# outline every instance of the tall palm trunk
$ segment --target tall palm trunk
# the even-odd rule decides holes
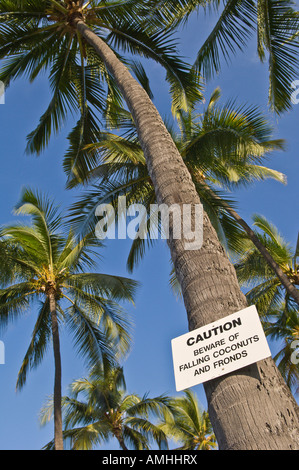
[[[125,443],[122,432],[121,430],[116,430],[115,429],[114,434],[119,444],[121,449],[125,451],[129,450],[128,449],[125,444]]]
[[[220,449],[299,449],[299,425],[298,420],[299,410],[295,401],[271,358],[206,383],[205,387],[211,421]],[[189,204],[193,206],[201,203],[189,173],[158,112],[146,93],[108,46],[92,31],[86,26],[82,19],[77,17],[72,23],[103,60],[119,87],[134,119],[142,148],[144,152],[149,173],[155,188],[156,196],[159,204]],[[247,306],[246,299],[240,289],[234,268],[228,259],[206,214],[204,214],[204,239],[202,249],[190,251],[185,249],[183,240],[169,238],[168,242],[177,277],[181,286],[190,330],[222,318]]]
[[[54,388],[54,440],[55,450],[63,450],[63,443],[62,420],[62,415],[61,400],[62,396],[61,389],[62,372],[61,363],[60,347],[59,332],[57,315],[55,293],[55,289],[50,289],[48,293],[52,325],[53,346],[54,354],[55,373]]]

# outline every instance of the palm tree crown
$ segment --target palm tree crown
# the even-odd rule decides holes
[[[216,441],[209,418],[207,411],[202,411],[196,396],[191,390],[184,390],[184,396],[173,399],[173,413],[167,414],[164,423],[161,424],[161,428],[165,431],[165,433],[175,441],[182,443],[178,450],[211,450],[217,446]]]
[[[161,417],[166,409],[171,408],[169,398],[165,396],[150,398],[146,396],[140,397],[135,394],[126,394],[126,385],[122,368],[110,369],[105,373],[102,367],[97,365],[93,367],[89,376],[75,381],[70,385],[71,395],[63,398],[64,422],[65,422],[64,439],[71,441],[71,448],[75,450],[88,450],[107,441],[112,437],[116,438],[122,450],[148,450],[151,442],[156,442],[160,448],[167,448],[167,441],[165,433],[150,419],[156,417]],[[41,413],[41,421],[44,425],[51,418],[53,405],[51,398]],[[47,445],[47,449],[53,448],[52,442]]]
[[[128,350],[130,342],[130,321],[118,304],[120,300],[132,301],[137,284],[130,279],[98,273],[84,272],[94,264],[95,247],[100,245],[95,237],[89,235],[78,241],[70,230],[68,235],[62,234],[62,223],[56,207],[48,199],[28,189],[24,190],[19,204],[16,209],[17,214],[31,215],[32,225],[21,224],[2,228],[1,257],[4,261],[4,268],[1,272],[0,307],[0,325],[4,326],[39,301],[39,310],[31,340],[18,375],[17,388],[22,388],[26,381],[28,371],[41,363],[49,344],[52,332],[55,364],[55,385],[54,389],[57,432],[60,436],[60,441],[56,443],[56,448],[62,447],[61,424],[57,425],[60,413],[61,381],[61,365],[59,331],[60,325],[65,324],[73,335],[75,344],[79,352],[92,364],[101,361],[105,364],[113,363]]]
[[[79,115],[79,119],[69,136],[70,145],[67,153],[69,170],[82,158],[81,147],[95,141],[97,132],[101,125],[100,116],[109,113],[110,108],[121,103],[121,95],[111,75],[100,58],[88,44],[77,29],[72,26],[72,20],[76,17],[82,18],[89,27],[114,50],[122,51],[132,56],[137,55],[154,60],[163,66],[166,71],[172,97],[174,112],[191,104],[201,98],[197,73],[191,71],[189,66],[178,57],[175,44],[170,34],[142,24],[137,12],[138,2],[130,0],[124,1],[89,1],[19,0],[14,1],[0,0],[1,23],[0,56],[2,63],[0,78],[7,88],[11,81],[25,74],[32,83],[43,71],[48,73],[52,97],[48,107],[43,114],[37,127],[28,136],[27,153],[40,153],[48,144],[51,134],[58,131],[66,120],[69,114]],[[117,52],[118,58],[125,62],[139,81],[147,88],[147,80],[142,64],[131,58],[125,59]],[[90,162],[83,160],[82,165],[89,167]]]
[[[36,300],[40,301],[40,310],[33,336],[18,378],[18,388],[24,384],[28,367],[34,367],[41,361],[49,339],[49,304],[46,295],[53,290],[59,307],[59,319],[71,328],[81,352],[92,361],[101,357],[102,353],[110,356],[107,338],[116,340],[123,351],[129,347],[130,320],[124,315],[118,301],[123,300],[132,301],[138,283],[126,278],[98,273],[89,273],[84,271],[95,264],[96,248],[100,246],[100,242],[90,235],[78,241],[71,231],[65,236],[57,230],[61,227],[61,218],[56,208],[49,200],[30,190],[25,190],[17,207],[17,214],[26,214],[31,216],[33,221],[32,225],[18,225],[2,228],[2,239],[7,248],[5,252],[11,275],[10,283],[6,278],[0,292],[1,325],[4,325],[13,320]]]
[[[294,394],[298,396],[299,392],[299,367],[298,356],[299,334],[299,316],[298,307],[286,301],[277,306],[272,308],[262,322],[266,335],[271,339],[275,340],[278,347],[275,352],[274,357],[279,369],[287,384]]]
[[[247,248],[242,255],[240,255],[235,265],[240,284],[249,289],[246,295],[250,303],[255,303],[261,315],[268,315],[269,311],[282,303],[285,299],[289,304],[293,304],[293,299],[287,295],[283,286],[275,274],[269,267],[264,259],[250,241],[248,241]],[[256,234],[268,250],[292,283],[297,286],[299,285],[298,266],[296,260],[296,256],[298,252],[298,246],[295,252],[289,243],[285,241],[275,226],[264,217],[259,215],[253,215],[254,225],[260,230]]]

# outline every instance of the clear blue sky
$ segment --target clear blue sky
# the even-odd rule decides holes
[[[141,281],[142,286],[138,293],[135,307],[129,306],[127,310],[134,317],[135,325],[134,343],[129,357],[125,364],[125,373],[129,391],[153,396],[165,393],[176,395],[175,389],[170,344],[171,339],[187,332],[186,314],[182,303],[175,299],[168,285],[168,279],[170,267],[168,250],[164,242],[160,242],[149,252],[132,277]],[[6,104],[0,106],[1,191],[0,204],[0,225],[16,220],[11,211],[19,197],[21,188],[28,185],[46,191],[65,207],[71,204],[74,194],[65,190],[65,178],[61,165],[62,157],[67,145],[66,138],[69,126],[58,137],[53,139],[47,151],[39,158],[25,156],[26,135],[35,127],[49,100],[47,80],[43,78],[30,85],[22,79],[12,84],[6,95]],[[1,397],[0,404],[0,449],[39,449],[52,438],[52,424],[43,429],[39,428],[38,413],[53,388],[53,362],[51,349],[40,367],[29,375],[26,385],[22,392],[15,392],[17,374],[30,340],[36,313],[31,311],[0,335],[0,340],[4,341],[6,350],[6,364],[0,366]],[[260,213],[276,224],[285,238],[295,245],[299,228],[298,215],[299,134],[298,129],[299,104],[278,120],[269,115],[275,127],[275,137],[286,139],[288,144],[287,152],[274,153],[268,165],[286,174],[288,179],[287,186],[271,181],[256,184],[233,195],[239,200],[239,212],[248,222],[254,212]],[[260,105],[267,113],[267,65],[261,66],[257,59],[254,39],[245,54],[238,54],[230,66],[224,65],[220,76],[207,85],[206,96],[217,86],[221,87],[224,101],[233,97],[239,102]],[[196,53],[212,25],[210,17],[194,16],[179,35],[181,52],[192,64]],[[122,241],[111,241],[107,249],[103,251],[104,259],[99,268],[102,272],[128,276],[125,265],[130,242]],[[63,394],[71,381],[86,374],[83,362],[75,354],[69,338],[62,333]],[[151,65],[151,83],[155,96],[155,103],[163,116],[169,112],[169,99],[163,86],[164,72],[155,65]],[[205,401],[202,386],[195,389],[204,407]],[[114,443],[107,447],[113,449]]]

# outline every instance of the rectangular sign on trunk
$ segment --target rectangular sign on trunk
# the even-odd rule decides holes
[[[177,391],[183,390],[236,370],[256,362],[272,355],[270,350],[255,306],[251,306],[205,326],[192,331],[176,338],[171,341],[176,388]]]

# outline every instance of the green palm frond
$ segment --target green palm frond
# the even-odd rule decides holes
[[[94,134],[99,126],[99,116],[109,120],[110,109],[122,104],[121,94],[116,85],[112,76],[100,58],[79,33],[67,25],[65,4],[55,0],[38,2],[28,0],[14,3],[6,0],[1,0],[0,5],[0,57],[2,64],[0,79],[8,86],[11,81],[25,75],[31,82],[42,72],[48,74],[50,88],[52,95],[49,105],[41,117],[38,126],[28,135],[27,152],[40,154],[46,147],[52,135],[60,130],[70,115],[78,115],[77,123],[69,136],[70,145],[66,155],[66,164],[69,171],[79,162],[81,166],[81,173],[91,165],[82,148],[88,143],[95,142]],[[173,111],[177,112],[181,108],[185,109],[202,99],[200,78],[192,68],[180,58],[172,34],[143,23],[140,7],[142,3],[129,0],[114,2],[86,2],[83,7],[88,26],[98,34],[130,69],[142,85],[149,91],[149,84],[144,66],[131,60],[132,54],[156,61],[165,69],[173,102]],[[121,56],[122,52],[129,56],[127,60]]]
[[[136,294],[136,290],[139,284],[138,282],[128,278],[98,273],[80,273],[69,276],[67,280],[68,285],[80,288],[93,295],[101,296],[116,300],[128,300],[132,302]]]
[[[157,1],[153,0],[148,2],[148,8],[141,5],[140,10],[144,17],[144,23],[151,22],[155,25],[173,29],[182,23],[186,23],[190,15],[201,7],[205,8],[209,4],[214,3],[209,0],[161,0]]]
[[[299,390],[299,369],[298,364],[295,363],[292,357],[293,352],[294,354],[294,349],[292,346],[292,342],[288,342],[286,339],[285,343],[279,352],[275,354],[274,359],[280,372],[285,379],[286,383],[291,390],[294,390],[294,394],[298,394]]]
[[[150,450],[150,447],[148,441],[146,437],[142,432],[138,430],[128,426],[124,426],[123,433],[123,435],[126,441],[132,450]]]
[[[69,297],[65,295],[73,304],[74,308],[78,308],[88,316],[92,322],[96,324],[99,331],[101,332],[102,336],[106,336],[107,342],[114,351],[115,358],[119,355],[124,356],[128,353],[132,340],[132,320],[118,304],[112,300],[92,294],[77,287],[71,286],[67,286],[72,292],[73,301]]]
[[[247,44],[249,38],[253,32],[254,24],[256,20],[256,9],[253,0],[228,0],[225,4],[222,12],[214,28],[200,49],[196,58],[195,65],[207,79],[220,71],[221,61],[222,56],[227,62],[231,56],[238,50],[244,49]]]
[[[99,329],[95,318],[93,318],[77,304],[71,301],[72,305],[66,310],[66,324],[74,338],[74,346],[78,354],[80,355],[91,365],[97,362],[109,363],[109,362],[113,363],[115,360],[115,354],[113,348],[113,342],[105,332],[101,332]]]
[[[299,338],[298,307],[287,295],[285,300],[280,303],[277,308],[273,308],[269,313],[267,321],[263,321],[263,326],[267,336],[278,343],[279,349],[277,353],[275,354],[274,359],[289,388],[298,394],[299,390],[299,368],[297,363],[293,359],[293,354],[295,350],[294,343]]]
[[[184,395],[173,399],[172,408],[172,413],[168,413],[160,425],[161,429],[176,442],[180,443],[178,450],[209,450],[216,447],[216,439],[213,433],[212,427],[207,412],[203,411],[196,396],[192,391],[188,389],[184,391]]]
[[[135,396],[127,396],[125,401],[126,407],[121,406],[131,417],[135,417],[135,416],[140,414],[145,416],[149,416],[153,413],[158,416],[163,416],[163,413],[166,407],[167,410],[171,404],[169,396],[163,395],[153,398],[149,398],[148,395],[144,395],[142,398],[138,398]],[[130,404],[128,407],[128,400]]]
[[[199,75],[195,71],[191,70],[189,66],[179,58],[171,34],[164,31],[149,35],[146,32],[142,24],[131,24],[125,23],[113,28],[107,38],[108,43],[119,49],[121,49],[128,53],[133,54],[137,53],[142,57],[154,60],[165,68],[166,72],[166,79],[170,85],[170,93],[172,97],[172,110],[175,115],[180,110],[186,110],[194,106],[194,104],[203,99],[201,91],[202,87]]]
[[[51,25],[49,25],[39,28],[37,21],[31,21],[26,24],[18,24],[18,21],[9,20],[9,21],[0,23],[1,38],[0,41],[0,58],[5,59],[4,64],[4,74],[6,69],[5,62],[7,57],[9,65],[9,59],[13,59],[16,55],[21,61],[20,67],[15,70],[10,78],[8,74],[1,76],[5,81],[3,82],[8,85],[11,77],[13,79],[26,71],[22,62],[22,58],[28,57],[34,59],[33,63],[36,64],[40,62],[43,63],[46,54],[38,44],[45,42],[51,50],[57,52],[58,48],[58,44],[53,35],[55,27]],[[41,53],[40,60],[38,58],[37,52]],[[33,49],[33,54],[29,53]],[[31,65],[30,69],[35,69]],[[0,4],[0,9],[1,7],[2,1]],[[36,39],[39,37],[40,41]]]
[[[41,117],[37,128],[28,135],[27,149],[25,150],[29,153],[39,153],[46,148],[50,139],[52,132],[57,133],[65,122],[69,111],[77,110],[78,104],[76,97],[74,83],[72,79],[73,73],[72,69],[76,67],[76,44],[70,36],[65,41],[55,59],[50,71],[49,80],[52,93],[52,98],[47,109]]]
[[[61,214],[59,213],[59,209],[49,197],[37,191],[28,188],[24,188],[21,194],[19,203],[15,207],[15,211],[16,215],[27,215],[31,217],[35,227],[45,234],[45,238],[49,238],[49,232],[55,232],[61,223]]]
[[[149,450],[154,443],[161,449],[168,449],[167,437],[164,431],[159,425],[157,419],[172,412],[172,400],[164,394],[151,399],[146,395],[140,397],[134,393],[126,394],[126,386],[123,369],[119,367],[105,368],[102,363],[95,363],[92,368],[88,377],[76,380],[70,386],[70,396],[63,397],[64,423],[65,427],[64,434],[65,439],[71,439],[71,449],[91,449],[106,442],[112,437],[119,439],[131,450]],[[52,418],[53,410],[53,401],[51,397],[40,412],[40,420],[44,424]],[[51,441],[45,448],[52,448],[53,444]]]
[[[25,260],[31,258],[31,266],[35,266],[38,272],[38,264],[43,265],[43,264],[47,265],[51,262],[50,257],[51,253],[49,250],[48,240],[43,237],[40,233],[36,231],[33,228],[23,225],[14,226],[5,228],[4,232],[5,236],[22,246],[22,256]]]
[[[19,15],[35,15],[39,18],[42,16],[44,16],[45,8],[48,2],[45,0],[33,0],[27,1],[25,5],[23,1],[19,0],[1,0],[0,9],[0,14],[5,18],[10,17],[14,17],[19,20]]]
[[[0,289],[0,326],[1,328],[5,327],[10,322],[14,321],[22,314],[27,310],[35,293],[34,287],[33,287],[31,282],[27,281]]]
[[[151,89],[149,79],[147,75],[144,67],[141,62],[141,61],[132,60],[130,64],[130,70],[131,70],[138,81],[146,91],[148,95],[152,100],[154,97],[153,93]]]
[[[214,105],[208,108],[198,121],[197,126],[193,124],[194,128],[188,131],[188,137],[181,147],[181,151],[187,163],[197,167],[208,177],[217,178],[218,184],[226,185],[229,189],[242,185],[246,185],[255,180],[270,178],[285,183],[285,176],[279,172],[260,165],[270,152],[284,149],[284,140],[274,140],[270,138],[273,131],[272,128],[257,107],[251,106],[238,106],[229,102],[222,106]],[[213,158],[213,165],[209,162]],[[187,120],[186,125],[190,127]]]
[[[28,371],[36,368],[41,363],[45,353],[47,350],[51,336],[51,326],[49,304],[48,300],[41,303],[40,311],[32,334],[32,338],[29,346],[23,360],[18,376],[16,387],[18,390],[22,389],[25,384]]]
[[[267,54],[269,57],[269,79],[270,83],[269,94],[269,102],[273,110],[278,113],[288,110],[291,106],[292,83],[296,77],[298,70],[298,61],[299,45],[298,41],[293,39],[298,34],[299,22],[298,13],[294,12],[294,3],[288,0],[258,0],[257,4],[258,46],[258,52],[261,60],[265,60]]]
[[[89,171],[93,166],[93,160],[92,155],[88,154],[84,151],[85,145],[94,143],[98,140],[97,136],[99,132],[100,122],[95,111],[102,113],[106,106],[106,92],[103,88],[101,80],[104,74],[108,83],[107,76],[102,72],[103,64],[98,60],[93,60],[89,54],[87,58],[87,65],[85,66],[83,58],[81,66],[76,68],[77,75],[74,80],[78,96],[81,114],[80,118],[68,137],[70,145],[64,157],[63,167],[69,178],[74,176],[81,181],[85,173]],[[78,40],[81,51],[83,47],[78,35]],[[115,98],[115,94],[113,94],[112,102]]]
[[[239,255],[238,259],[235,264],[236,271],[240,284],[249,289],[246,294],[249,303],[257,306],[260,315],[265,316],[269,316],[272,310],[279,308],[282,302],[287,295],[282,284],[274,272],[267,263],[260,253],[252,243],[248,241],[248,245],[244,253]],[[254,214],[253,218],[254,224],[260,231],[254,230],[256,235],[285,274],[293,281],[296,273],[293,269],[293,250],[289,243],[285,241],[275,226],[263,216]]]
[[[103,244],[96,238],[92,232],[87,234],[81,238],[76,237],[72,228],[71,228],[66,242],[63,247],[59,252],[57,256],[57,265],[60,271],[67,271],[68,273],[72,272],[74,274],[78,272],[84,272],[87,268],[94,269],[96,262],[96,260],[101,258],[100,254],[94,250],[103,246]]]
[[[126,425],[125,429],[127,430],[127,436],[131,436],[132,441],[132,432],[135,432],[140,429],[142,430],[142,434],[140,431],[140,436],[144,441],[142,449],[146,450],[150,448],[149,444],[152,440],[157,443],[159,450],[168,450],[168,442],[167,437],[163,430],[156,425],[144,418],[134,417],[129,417],[126,421]],[[140,437],[139,440],[140,443]]]
[[[26,49],[24,52],[16,52],[13,56],[6,59],[1,71],[1,79],[7,88],[12,81],[24,75],[28,77],[29,81],[33,82],[40,72],[47,69],[50,66],[52,57],[54,53],[58,54],[60,45],[56,39],[53,30],[46,28],[44,32],[39,31],[40,37],[40,42],[36,43],[35,38],[35,33],[33,33],[34,44]],[[2,55],[5,56],[5,43]]]
[[[66,325],[71,332],[78,352],[84,356],[88,363],[98,363],[102,360],[106,367],[127,354],[131,343],[132,320],[119,302],[134,301],[138,283],[128,278],[94,272],[88,272],[87,268],[94,267],[98,256],[97,249],[103,245],[91,232],[79,240],[71,229],[65,234],[62,224],[63,216],[58,207],[50,198],[37,191],[25,188],[15,209],[16,216],[28,216],[29,224],[9,226],[1,229],[0,255],[4,268],[1,273],[0,306],[0,323],[3,327],[15,319],[30,307],[34,310],[37,300],[41,305],[31,340],[18,375],[17,388],[21,389],[24,385],[29,371],[40,365],[48,346],[52,329],[53,311],[50,316],[49,295],[54,292],[56,307],[55,314],[60,328]]]
[[[256,214],[252,216],[254,223],[254,225],[258,227],[260,229],[275,243],[276,243],[277,247],[285,247],[285,251],[287,251],[288,244],[287,244],[278,231],[274,224],[273,224],[264,217],[260,215]],[[288,254],[289,255],[290,251]]]

